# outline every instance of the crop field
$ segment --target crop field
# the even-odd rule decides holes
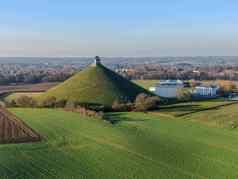
[[[28,142],[39,141],[41,138],[41,136],[34,131],[21,120],[11,113],[3,108],[0,108],[0,144],[7,143],[11,143]]]
[[[47,90],[55,86],[60,83],[54,82],[48,82],[44,83],[30,84],[14,85],[1,85],[0,88],[0,93],[11,92],[42,92]]]
[[[9,102],[13,100],[15,100],[20,97],[23,96],[36,97],[43,93],[44,92],[14,92],[16,93],[12,93],[5,97],[4,100],[5,101]]]
[[[12,179],[21,178],[27,179],[55,178],[67,178],[110,179],[114,178],[119,179],[131,178],[134,179],[156,178],[167,179],[232,179],[238,178],[238,130],[222,129],[205,125],[198,122],[187,120],[168,120],[168,116],[157,116],[153,114],[143,113],[110,113],[106,114],[108,119],[115,120],[118,122],[113,125],[107,122],[97,119],[83,117],[78,114],[54,109],[30,109],[12,108],[11,111],[21,118],[36,131],[43,135],[44,140],[38,143],[26,144],[22,144],[0,145],[0,168],[1,178],[8,178]],[[194,120],[198,116],[193,116]],[[235,113],[235,105],[233,110]]]

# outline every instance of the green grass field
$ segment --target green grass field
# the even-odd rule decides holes
[[[215,100],[211,100],[207,101],[194,102],[184,103],[180,103],[172,105],[162,106],[160,110],[151,113],[157,116],[166,116],[169,118],[171,117],[179,120],[184,119],[182,120],[198,121],[211,126],[222,128],[238,128],[238,102],[229,101]]]
[[[234,105],[229,105],[225,107],[220,107],[210,110],[206,110],[206,111],[191,113],[193,114],[183,116],[182,118],[186,120],[194,121],[198,121],[202,123],[209,124],[207,125],[223,128],[238,128],[238,104],[232,104]]]
[[[100,178],[105,179],[123,179],[127,178],[138,179],[156,178],[167,179],[234,179],[238,178],[238,168],[237,164],[238,158],[238,131],[218,128],[208,126],[196,121],[197,115],[201,116],[204,112],[192,114],[193,120],[182,119],[174,117],[171,115],[158,116],[153,114],[139,113],[111,113],[107,114],[107,119],[118,120],[116,124],[113,125],[107,122],[96,119],[82,117],[79,114],[67,112],[55,109],[27,109],[15,108],[10,110],[20,117],[32,127],[43,135],[45,139],[41,142],[32,144],[4,145],[0,145],[0,178],[9,178],[13,179],[20,178],[28,179],[33,178],[81,178],[96,179]],[[225,107],[222,110],[216,111],[216,115],[233,112],[235,113],[236,104],[230,112],[230,107]]]
[[[204,110],[218,106],[224,105],[227,104],[234,103],[231,101],[227,101],[216,99],[212,100],[202,101],[195,101],[182,103],[178,103],[174,104],[161,106],[162,107],[158,110],[158,114],[166,114],[174,116],[174,117],[191,113]]]

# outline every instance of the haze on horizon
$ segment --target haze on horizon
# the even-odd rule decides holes
[[[38,1],[26,0],[9,0],[0,2],[0,56],[47,56],[51,57],[70,56],[92,56],[96,55],[105,56],[135,56],[139,57],[148,56],[206,56],[210,55],[221,56],[238,56],[238,0],[201,0],[197,1],[185,0],[169,0],[165,1],[159,0],[121,0],[116,2],[107,0],[89,0],[85,1],[79,0],[42,0]]]

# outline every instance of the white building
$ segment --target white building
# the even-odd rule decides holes
[[[157,86],[149,88],[149,90],[159,96],[167,98],[176,98],[177,96],[177,94],[178,90],[184,88],[184,83],[180,80],[164,80],[166,81],[161,81]]]
[[[208,86],[199,86],[195,87],[194,94],[198,96],[207,97],[216,97],[218,93],[218,91],[220,87],[216,85],[210,85]]]

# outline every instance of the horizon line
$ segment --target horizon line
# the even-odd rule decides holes
[[[172,56],[100,56],[100,58],[166,58],[170,57],[175,58],[182,58],[186,57],[187,58],[192,57],[190,58],[199,57],[238,57],[238,55],[182,55],[176,56],[170,55]],[[96,56],[0,56],[0,58],[93,58]]]

